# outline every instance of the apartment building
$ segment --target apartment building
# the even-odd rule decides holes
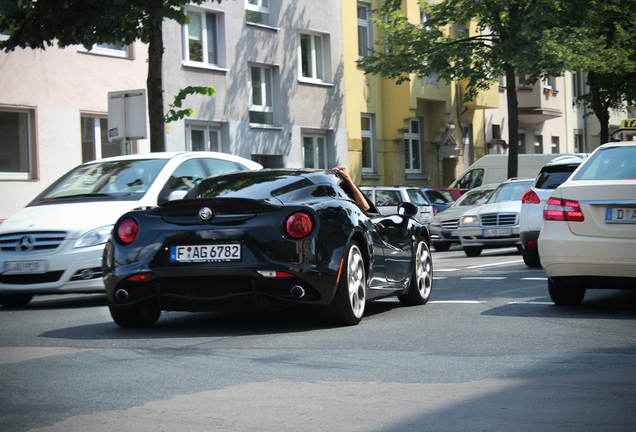
[[[108,45],[91,47],[90,51],[81,45],[64,48],[50,47],[45,50],[17,49],[8,53],[0,52],[0,195],[2,199],[0,206],[0,221],[18,211],[61,175],[85,161],[124,153],[126,149],[121,143],[108,143],[107,136],[108,92],[145,88],[147,72],[147,47],[139,42],[130,46]],[[131,152],[149,152],[149,144],[146,139],[132,143]]]
[[[195,109],[195,114],[182,120],[168,124],[166,131],[166,150],[210,150],[230,153],[255,160],[267,167],[296,167],[327,168],[347,163],[346,127],[344,114],[343,45],[339,1],[313,2],[246,0],[234,2],[207,2],[199,6],[186,6],[185,11],[191,20],[188,25],[180,26],[174,21],[164,22],[164,40],[163,77],[166,109],[173,95],[186,86],[212,86],[217,90],[214,97],[195,96],[186,100],[187,106]]]
[[[366,54],[379,35],[377,27],[372,22],[373,10],[381,6],[381,0],[356,1],[346,0],[342,2],[343,33],[346,43],[344,47],[344,70],[346,94],[345,104],[349,147],[349,165],[354,178],[362,184],[405,184],[423,186],[447,186],[463,169],[465,160],[473,146],[484,147],[483,115],[484,109],[498,107],[496,90],[482,94],[477,100],[466,104],[461,102],[463,87],[461,83],[446,84],[433,75],[422,79],[412,76],[410,81],[397,86],[395,81],[366,74],[356,66],[356,61]],[[416,0],[405,0],[402,6],[402,11],[412,24],[422,25],[424,17]],[[454,26],[450,30],[456,37],[463,33],[477,32],[476,28]]]
[[[168,111],[175,95],[186,86],[215,87],[214,97],[189,96],[183,106],[196,110],[194,115],[165,125],[166,151],[208,150],[225,152],[256,160],[268,167],[305,167],[326,168],[347,163],[347,144],[344,108],[344,67],[340,1],[311,2],[245,0],[232,2],[210,2],[184,7],[191,23],[182,26],[168,19],[163,24],[164,57],[163,65],[164,113]],[[131,46],[100,46],[87,51],[84,47],[52,48],[45,50],[18,49],[0,56],[0,190],[3,200],[0,210],[0,220],[12,215],[61,175],[84,161],[125,153],[150,152],[149,140],[140,140],[124,145],[109,143],[107,139],[108,92],[145,88],[147,75],[147,46],[138,42]]]

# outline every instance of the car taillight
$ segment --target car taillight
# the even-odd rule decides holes
[[[579,205],[578,201],[556,198],[553,197],[549,199],[544,209],[544,220],[578,222],[584,221],[584,216]]]
[[[139,227],[136,221],[131,218],[127,218],[120,222],[117,228],[117,236],[121,242],[125,244],[129,244],[133,242],[137,238],[138,234]]]
[[[311,231],[313,227],[313,224],[310,216],[304,213],[294,213],[287,219],[286,224],[286,229],[288,234],[292,237],[298,239],[306,237]]]
[[[540,203],[540,199],[536,193],[531,189],[530,189],[523,195],[522,200],[522,204],[528,203],[533,204],[538,204]]]

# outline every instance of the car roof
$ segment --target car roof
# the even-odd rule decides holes
[[[261,169],[263,165],[245,158],[227,153],[220,152],[200,151],[181,152],[154,152],[116,156],[94,160],[84,163],[87,164],[98,163],[110,161],[143,160],[156,160],[163,159],[167,160],[175,158],[179,158],[183,159],[195,156],[199,158],[213,158],[226,160],[241,163],[251,169]]]
[[[570,165],[573,164],[580,164],[586,159],[578,156],[566,155],[565,156],[561,156],[554,159],[547,163],[545,166]]]

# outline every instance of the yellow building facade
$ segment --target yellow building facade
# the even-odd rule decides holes
[[[355,182],[365,185],[413,185],[423,187],[448,186],[472,161],[485,154],[484,109],[497,108],[499,104],[497,85],[469,103],[462,103],[463,84],[442,82],[435,76],[420,78],[413,75],[409,81],[398,85],[395,81],[364,73],[355,63],[381,34],[372,22],[373,10],[381,8],[381,0],[360,1],[342,0],[345,102],[348,142],[348,165]],[[411,23],[418,25],[422,19],[418,2],[414,0],[403,0],[402,11]],[[449,32],[475,32],[475,28],[454,26]]]

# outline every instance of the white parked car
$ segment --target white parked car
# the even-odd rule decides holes
[[[532,187],[523,195],[519,221],[519,232],[521,243],[523,260],[528,267],[541,267],[537,243],[543,219],[543,208],[556,188],[570,177],[575,170],[584,160],[584,156],[560,156],[551,161],[542,168]]]
[[[151,207],[168,200],[182,198],[190,188],[204,178],[226,172],[263,168],[260,164],[237,156],[213,152],[183,152],[138,154],[109,158],[88,162],[74,169],[55,182],[23,209],[0,224],[0,305],[19,306],[27,304],[34,295],[105,291],[102,276],[102,252],[114,224],[121,215],[135,208]]]
[[[544,218],[538,242],[541,263],[548,277],[549,294],[554,303],[560,305],[576,305],[581,303],[588,288],[617,289],[636,289],[636,141],[626,141],[606,144],[598,148],[579,167],[570,178],[555,190],[544,209]]]
[[[470,257],[479,256],[484,248],[520,247],[519,230],[519,215],[521,204],[521,198],[533,183],[533,179],[524,179],[514,178],[501,183],[492,193],[485,204],[467,211],[460,219],[459,228],[457,232],[463,249],[466,255]]]
[[[386,215],[397,214],[399,205],[404,202],[409,202],[415,204],[418,208],[418,213],[413,217],[419,222],[428,227],[429,224],[434,214],[434,208],[429,200],[420,188],[405,186],[360,186],[359,188],[375,205],[381,214]]]

